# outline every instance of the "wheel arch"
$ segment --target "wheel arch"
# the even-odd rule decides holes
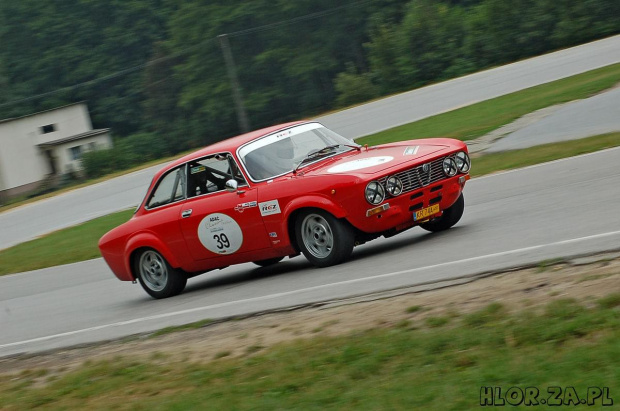
[[[134,270],[135,264],[135,260],[141,251],[151,249],[161,254],[172,268],[180,268],[179,262],[167,246],[160,240],[152,234],[148,233],[139,233],[131,238],[127,243],[125,256],[127,254],[126,268],[127,272],[131,275],[133,280],[137,280],[137,276]]]
[[[356,231],[358,230],[346,219],[346,213],[341,213],[335,214],[329,209],[314,205],[315,206],[303,206],[295,209],[288,213],[286,220],[287,227],[287,233],[292,246],[297,252],[301,252],[301,249],[297,241],[295,230],[296,222],[299,215],[304,213],[318,210],[329,213],[336,218],[349,226]]]

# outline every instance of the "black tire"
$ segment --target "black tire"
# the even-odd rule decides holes
[[[259,266],[264,267],[270,266],[276,264],[281,261],[284,257],[278,257],[276,258],[267,259],[263,260],[255,261],[253,263]]]
[[[157,299],[161,299],[171,297],[180,294],[185,288],[187,281],[187,277],[182,273],[172,267],[161,254],[153,249],[143,249],[136,257],[134,263],[134,268],[136,276],[144,290],[150,295]]]
[[[444,211],[441,217],[433,219],[426,223],[420,224],[420,227],[428,231],[433,232],[437,232],[446,230],[450,228],[456,224],[461,218],[463,214],[464,208],[464,198],[462,192],[461,194],[455,203],[450,207]]]
[[[306,258],[314,265],[318,267],[327,267],[341,263],[349,257],[353,249],[355,237],[353,230],[347,223],[336,218],[332,215],[322,210],[315,209],[303,212],[299,214],[295,222],[295,234],[298,246]]]

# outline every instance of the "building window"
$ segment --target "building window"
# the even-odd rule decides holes
[[[82,153],[82,147],[80,146],[74,146],[76,147],[72,147],[68,150],[70,151],[70,156],[71,160],[77,160],[81,159]]]
[[[56,124],[48,124],[50,125],[45,125],[40,128],[42,134],[52,133],[52,132],[56,131]]]

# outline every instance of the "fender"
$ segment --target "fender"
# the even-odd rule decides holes
[[[131,266],[131,254],[137,249],[145,247],[152,248],[158,251],[167,261],[172,267],[178,267],[182,266],[166,244],[159,239],[152,233],[147,231],[148,232],[139,232],[134,235],[127,241],[124,254],[127,258],[125,264],[126,269],[133,279],[136,279]]]
[[[282,211],[281,217],[269,216],[273,218],[263,218],[268,232],[274,231],[286,236],[286,240],[281,244],[284,246],[292,243],[292,239],[288,238],[288,225],[291,214],[300,209],[305,208],[315,208],[324,210],[332,214],[337,218],[343,218],[347,216],[346,210],[339,204],[328,197],[320,194],[314,194],[310,195],[305,195],[295,198],[288,202]]]
[[[315,195],[303,195],[292,200],[287,204],[284,210],[284,219],[287,221],[291,213],[301,208],[317,208],[322,209],[332,214],[337,218],[345,218],[348,213],[342,206],[326,196],[314,194]]]

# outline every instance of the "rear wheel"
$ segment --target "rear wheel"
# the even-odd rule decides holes
[[[264,267],[270,266],[276,264],[281,261],[284,257],[278,257],[276,258],[267,259],[263,260],[255,261],[253,263],[259,266]]]
[[[170,297],[181,293],[185,287],[187,282],[187,277],[177,270],[171,267],[162,255],[153,249],[144,249],[138,256],[135,261],[135,269],[139,281],[144,290],[153,297],[159,299]]]
[[[318,267],[325,267],[337,264],[343,261],[349,257],[352,251],[354,244],[354,234],[352,229],[347,223],[340,220],[328,213],[322,210],[310,210],[302,213],[297,217],[295,227],[295,232],[297,243],[305,257],[314,265]]]
[[[440,217],[433,219],[426,223],[420,224],[420,227],[428,231],[435,232],[443,231],[452,227],[459,221],[463,214],[464,208],[464,198],[462,192],[459,197],[455,203],[450,207],[444,211]]]

